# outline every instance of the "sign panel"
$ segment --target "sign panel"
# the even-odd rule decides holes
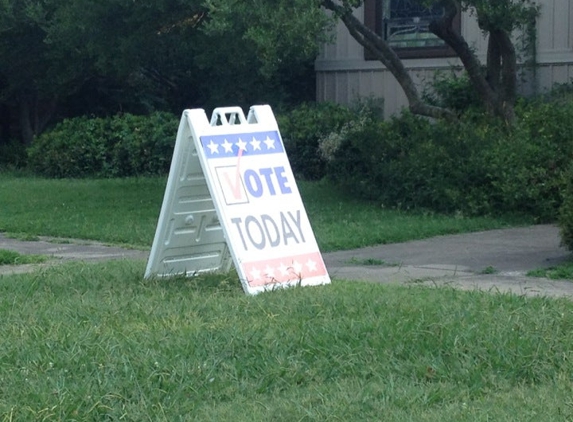
[[[203,110],[186,110],[183,115],[163,206],[146,275],[192,274],[204,271],[228,270],[231,255],[245,291],[252,294],[277,287],[324,284],[330,281],[295,181],[274,116],[269,106],[252,106],[247,120],[240,108],[221,108],[215,109],[210,124]],[[209,198],[205,197],[205,184],[208,188]]]
[[[158,223],[145,274],[146,278],[153,275],[164,276],[179,274],[192,275],[207,271],[228,271],[232,263],[229,249],[201,165],[198,153],[190,127],[189,116],[194,111],[185,111],[180,122],[169,175]]]

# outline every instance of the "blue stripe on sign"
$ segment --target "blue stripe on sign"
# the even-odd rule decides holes
[[[285,152],[277,131],[269,131],[267,132],[262,132],[238,134],[203,136],[200,139],[205,154],[208,159],[215,158],[237,157],[242,148],[242,156],[250,156],[283,153]]]

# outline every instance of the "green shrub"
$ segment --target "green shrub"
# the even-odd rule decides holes
[[[563,201],[559,211],[559,215],[558,224],[560,229],[561,243],[569,249],[573,251],[573,166],[571,166],[565,175],[565,179],[563,191]]]
[[[339,147],[329,161],[328,172],[329,177],[353,192],[366,198],[378,201],[386,206],[404,208],[425,208],[445,212],[457,211],[462,197],[468,197],[468,185],[464,179],[471,178],[476,184],[483,183],[481,171],[475,175],[470,162],[474,159],[470,144],[483,145],[479,141],[472,140],[462,126],[454,127],[444,124],[433,124],[427,120],[405,112],[401,117],[394,118],[386,122],[368,122],[361,127],[356,126],[349,133],[341,132],[343,139],[339,143]],[[323,148],[328,138],[323,141]]]
[[[405,208],[422,208],[442,212],[478,215],[509,213],[520,213],[534,216],[540,221],[555,221],[561,203],[565,172],[573,155],[573,145],[569,131],[573,124],[573,105],[566,106],[545,103],[518,106],[516,127],[508,128],[501,122],[479,113],[466,113],[458,122],[433,122],[407,113],[386,122],[368,121],[346,125],[341,131],[329,135],[321,141],[321,148],[328,159],[327,173],[330,178],[354,194],[380,202],[385,206]]]
[[[568,81],[570,82],[564,83],[557,83],[553,85],[552,89],[545,93],[533,99],[536,101],[542,101],[556,103],[565,104],[570,103],[573,99],[573,80]]]
[[[100,176],[106,171],[106,164],[109,160],[109,150],[111,142],[109,138],[108,120],[98,118],[80,117],[65,120],[53,129],[44,133],[38,137],[28,151],[29,166],[35,172],[44,176],[53,177],[77,177]]]
[[[471,109],[479,109],[481,106],[481,102],[477,92],[471,83],[468,76],[465,72],[460,75],[454,73],[450,74],[445,74],[442,72],[436,74],[429,88],[424,94],[425,100],[434,105],[446,108],[460,112],[464,112]]]
[[[387,122],[376,120],[366,116],[348,123],[338,132],[333,132],[321,140],[320,147],[322,153],[328,162],[328,177],[348,190],[363,197],[397,205],[396,197],[398,192],[405,193],[408,189],[405,185],[409,182],[395,169],[407,158],[409,153],[416,142],[415,138],[425,132],[425,127],[430,123],[406,113],[399,119],[395,118]],[[401,196],[401,200],[408,202],[407,197]]]
[[[332,103],[324,102],[320,103],[306,103],[283,115],[277,116],[278,123],[293,172],[300,178],[311,180],[321,179],[325,174],[325,163],[318,150],[319,139],[329,133],[338,130],[347,122],[354,118],[355,113],[346,107]]]
[[[502,142],[498,142],[490,157],[492,164],[492,173],[498,175],[492,186],[503,199],[505,209],[516,210],[535,216],[541,221],[555,220],[562,201],[562,193],[565,183],[565,174],[573,156],[573,137],[570,129],[573,125],[573,104],[533,103],[517,108],[518,119],[515,127]]]
[[[147,116],[138,116],[124,114],[108,118],[94,118],[82,117],[65,120],[49,131],[38,137],[28,151],[29,166],[35,172],[44,176],[57,178],[135,176],[164,174],[168,172],[177,130],[177,118],[171,114],[158,112]]]
[[[15,140],[10,140],[9,142],[4,144],[0,144],[0,169],[4,168],[17,169],[22,168],[26,166],[27,158],[26,149],[23,143],[19,142]]]
[[[169,113],[156,113],[145,117],[129,115],[124,115],[120,118],[111,119],[110,129],[114,140],[111,155],[111,171],[113,176],[152,175],[166,174],[169,170],[177,131],[177,119]]]

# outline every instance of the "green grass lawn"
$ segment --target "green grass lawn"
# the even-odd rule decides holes
[[[573,280],[573,261],[569,260],[556,266],[549,267],[532,270],[527,273],[528,276],[537,277],[543,277],[555,280]]]
[[[52,180],[12,176],[0,173],[0,232],[7,232],[21,236],[32,236],[43,235],[98,240],[106,242],[128,244],[143,248],[149,248],[152,242],[166,184],[166,178],[117,179],[105,180]],[[383,209],[378,205],[350,198],[324,183],[300,182],[299,186],[313,229],[321,250],[326,251],[349,249],[383,243],[390,243],[429,237],[437,235],[491,229],[532,222],[524,219],[448,216],[430,213],[400,211]]]
[[[569,301],[418,287],[395,287],[366,283],[335,281],[332,285],[310,288],[296,288],[246,297],[231,275],[169,280],[142,280],[144,262],[128,261],[95,264],[71,263],[31,274],[0,277],[0,420],[36,421],[85,420],[173,421],[184,420],[213,421],[355,421],[364,420],[405,421],[561,421],[573,419],[573,304]]]
[[[326,286],[281,290],[253,296],[244,295],[235,274],[144,281],[144,261],[116,261],[96,264],[68,263],[20,275],[0,276],[0,421],[124,420],[129,421],[476,421],[573,420],[573,302],[563,300],[418,287],[402,287],[337,280]],[[25,238],[43,235],[92,239],[149,248],[153,237],[166,179],[84,180],[48,180],[0,175],[0,230]],[[504,227],[528,221],[483,218],[479,219],[385,210],[370,203],[352,200],[320,183],[299,184],[317,239],[324,251],[427,237],[440,234]]]

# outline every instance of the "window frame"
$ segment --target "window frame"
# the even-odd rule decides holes
[[[444,58],[457,56],[452,48],[447,45],[441,46],[419,47],[397,47],[393,49],[401,59],[420,58]],[[383,17],[383,2],[391,0],[364,0],[364,24],[378,35],[383,36]],[[455,30],[461,33],[461,17],[459,13],[454,19],[453,25]],[[374,56],[368,49],[364,49],[365,60],[377,60]]]

